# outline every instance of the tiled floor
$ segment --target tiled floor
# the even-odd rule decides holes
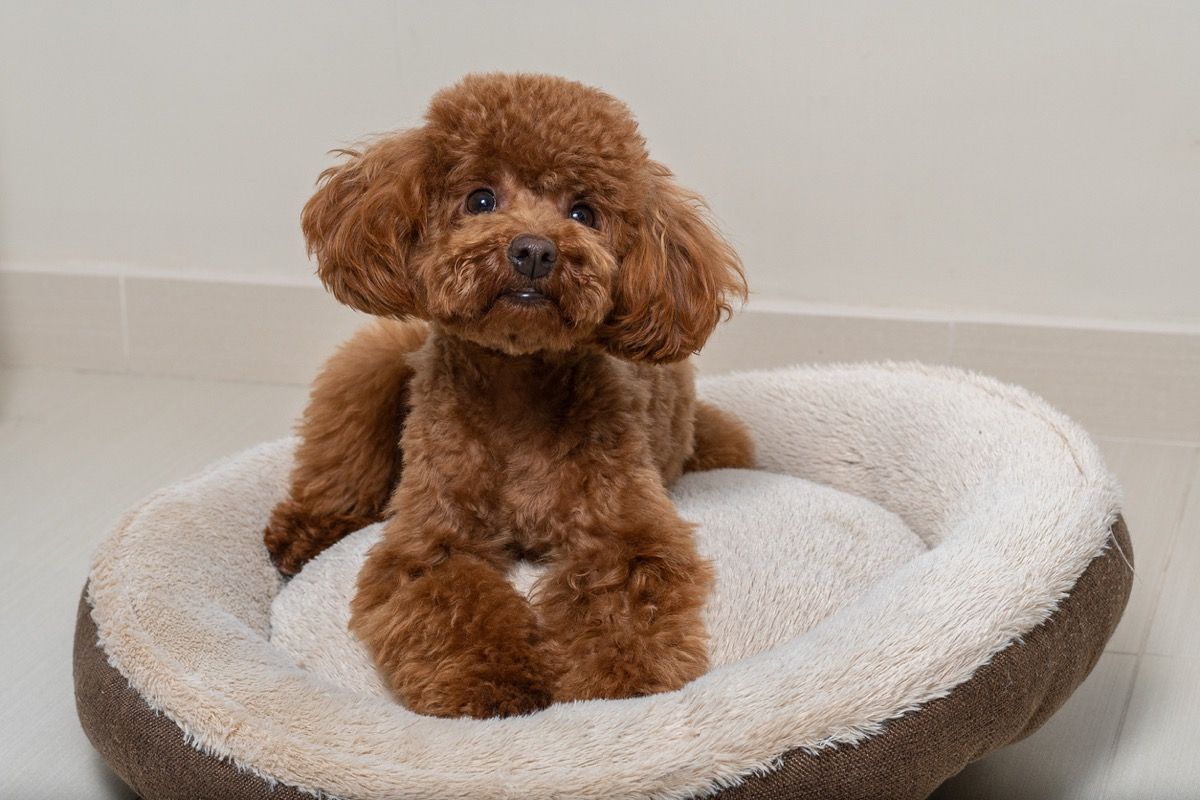
[[[300,387],[20,369],[0,371],[0,629],[6,657],[0,659],[0,798],[123,798],[131,796],[94,755],[75,719],[70,670],[74,610],[93,550],[121,510],[159,485],[181,478],[223,454],[286,433],[306,394]],[[1138,563],[1133,599],[1124,621],[1093,674],[1069,702],[1039,733],[974,765],[939,791],[938,798],[1088,798],[1200,798],[1200,761],[1193,756],[1200,742],[1200,536],[1200,448],[1197,443],[1108,438],[1097,430],[1107,459],[1126,487],[1126,509]]]

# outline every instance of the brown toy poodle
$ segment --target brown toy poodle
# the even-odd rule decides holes
[[[670,171],[651,159],[629,109],[602,91],[554,77],[477,74],[434,96],[423,126],[379,139],[326,172],[303,213],[302,226],[322,281],[339,301],[382,319],[343,345],[316,380],[304,418],[289,497],[273,511],[264,539],[276,566],[288,575],[345,534],[381,519],[388,520],[359,577],[351,624],[395,694],[409,709],[430,715],[486,717],[527,713],[555,701],[633,696],[676,689],[707,669],[706,636],[701,613],[714,573],[695,548],[692,526],[678,516],[665,489],[685,471],[751,465],[752,442],[737,420],[694,399],[693,368],[687,363],[745,287],[739,257],[705,220],[699,198],[675,185]],[[529,602],[505,576],[519,558],[547,565]]]

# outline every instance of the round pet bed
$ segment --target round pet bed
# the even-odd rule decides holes
[[[957,370],[888,365],[806,368],[725,376],[701,382],[700,395],[738,415],[754,432],[760,470],[688,474],[673,490],[682,514],[698,523],[700,547],[717,564],[717,587],[705,615],[712,635],[713,668],[680,691],[636,699],[558,704],[528,717],[486,720],[426,718],[387,698],[343,625],[354,569],[377,530],[359,531],[316,560],[284,590],[260,541],[267,515],[285,491],[294,441],[271,443],[216,465],[198,477],[157,493],[127,515],[99,551],[80,606],[75,647],[76,700],[83,727],[108,764],[146,800],[338,797],[383,800],[387,798],[921,798],[973,760],[1038,728],[1090,671],[1125,607],[1132,579],[1131,551],[1115,484],[1093,444],[1077,426],[1025,391]]]

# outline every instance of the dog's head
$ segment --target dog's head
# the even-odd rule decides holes
[[[706,221],[700,198],[676,186],[669,171],[648,157],[644,140],[627,108],[609,95],[577,83],[542,75],[475,75],[434,96],[422,127],[381,138],[361,150],[344,151],[347,161],[326,171],[302,215],[303,229],[323,282],[342,303],[378,316],[427,318],[458,336],[514,354],[567,349],[593,341],[624,358],[661,362],[678,360],[699,349],[736,296],[746,295],[741,265],[734,251]]]

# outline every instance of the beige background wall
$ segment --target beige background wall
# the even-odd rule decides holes
[[[471,69],[549,70],[600,85],[627,100],[641,119],[654,153],[705,194],[746,259],[759,308],[849,306],[950,314],[1086,318],[1135,327],[1195,328],[1200,316],[1200,2],[914,3],[382,2],[31,3],[2,0],[0,23],[0,261],[5,269],[146,272],[286,283],[312,281],[297,229],[297,213],[330,149],[365,133],[413,124],[431,92]]]

